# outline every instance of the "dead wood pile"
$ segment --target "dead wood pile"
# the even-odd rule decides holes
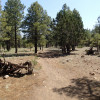
[[[89,47],[91,48],[88,50],[86,50],[86,54],[89,55],[93,55],[94,53],[93,47]]]
[[[8,62],[4,60],[4,61],[0,59],[0,75],[8,75],[21,74],[21,70],[24,69],[25,69],[27,73],[25,74],[32,74],[33,70],[32,63],[29,61],[24,62],[26,63],[17,64],[13,64],[15,63]]]

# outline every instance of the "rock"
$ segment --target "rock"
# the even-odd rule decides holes
[[[91,75],[95,75],[95,73],[93,72],[88,73]]]
[[[5,75],[4,78],[5,79],[9,78],[9,75]]]
[[[65,60],[68,62],[69,62],[69,60]]]
[[[84,58],[84,55],[82,55],[81,58]]]

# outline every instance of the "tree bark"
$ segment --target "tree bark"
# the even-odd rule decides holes
[[[72,51],[75,51],[75,45],[72,45]]]
[[[7,52],[8,51],[10,51],[11,44],[10,43],[10,39],[5,41],[6,45]],[[7,33],[8,37],[10,34],[8,31]]]
[[[48,48],[48,44],[46,44],[46,48]]]
[[[37,28],[35,28],[35,53],[37,53]]]
[[[16,28],[16,24],[15,26],[15,53],[17,53],[17,35]]]
[[[6,47],[7,51],[10,51],[10,40],[6,41]]]
[[[40,51],[41,49],[41,44],[40,46]]]
[[[67,54],[70,54],[70,45],[68,43],[66,46],[67,50]]]
[[[64,44],[62,47],[62,54],[66,54],[66,46]]]

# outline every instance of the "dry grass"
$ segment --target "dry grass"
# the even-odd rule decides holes
[[[28,93],[32,88],[33,90],[33,86],[40,85],[42,81],[43,80],[39,80],[38,77],[39,76],[38,72],[41,68],[40,64],[38,63],[35,65],[33,65],[34,69],[32,70],[34,70],[34,74],[30,75],[24,75],[24,76],[19,78],[17,77],[10,77],[6,79],[3,79],[3,77],[0,77],[0,100],[19,100],[19,98],[24,97],[30,96],[28,94]],[[5,57],[6,62],[7,61],[11,61],[10,62],[18,64],[21,63],[28,61],[32,61],[35,59],[35,61],[36,63],[37,61],[38,60],[34,58],[36,58],[34,55],[28,55],[30,56],[24,55],[26,56],[16,56],[18,57],[14,56],[10,57],[9,55],[9,57]],[[23,51],[25,50],[21,49],[20,48],[20,52],[17,54],[22,53],[26,53],[24,54],[32,53],[33,51],[30,52],[30,50],[29,52],[27,48],[26,50],[28,51],[26,52]],[[11,51],[10,52],[6,52],[7,55],[12,54],[15,52]],[[1,59],[3,59],[2,56]]]

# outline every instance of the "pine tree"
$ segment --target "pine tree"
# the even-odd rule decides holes
[[[97,18],[98,22],[98,30],[99,32],[98,33],[100,34],[100,16]]]
[[[0,1],[0,34],[2,30],[1,29],[1,22],[2,24],[1,20],[2,12],[1,0]]]
[[[75,46],[78,45],[78,44],[80,41],[84,36],[84,32],[82,19],[79,13],[75,8],[73,11],[72,18],[73,16],[72,21],[72,28],[73,26],[72,31],[72,50],[75,50]]]
[[[39,38],[40,40],[41,35],[47,34],[46,33],[48,29],[48,26],[50,22],[50,17],[48,16],[46,11],[44,10],[43,9],[41,5],[39,4],[37,3],[39,2],[34,2],[28,9],[28,13],[25,18],[25,19],[22,25],[24,32],[26,32],[26,35],[29,40],[33,43],[34,43],[35,49],[35,53],[37,53],[37,47]]]
[[[17,33],[20,26],[21,21],[23,17],[25,5],[24,7],[23,3],[22,5],[20,0],[19,0],[8,0],[5,5],[4,10],[4,11],[6,14],[7,22],[6,20],[7,26],[12,26],[14,30],[15,36],[15,53],[17,53]]]
[[[55,27],[56,34],[54,34],[58,37],[59,45],[60,45],[62,49],[62,53],[66,54],[64,53],[66,53],[66,47],[67,49],[67,53],[71,52],[70,51],[69,48],[70,50],[70,32],[71,28],[70,30],[71,26],[71,20],[70,22],[71,13],[72,13],[69,8],[69,6],[68,8],[66,4],[64,4],[62,8],[62,10],[59,10],[61,11],[57,14],[56,21],[56,29]]]
[[[7,22],[8,18],[5,16],[7,16],[6,12],[2,11],[1,22],[1,27],[2,31],[1,35],[3,39],[2,42],[5,42],[2,44],[6,44],[4,46],[6,45],[6,49],[9,51],[11,47],[11,44],[13,47],[14,35],[13,26],[9,26]]]
[[[78,11],[74,9],[72,12],[69,7],[68,8],[66,4],[64,4],[62,8],[57,15],[56,20],[55,18],[56,23],[55,21],[56,24],[54,28],[55,32],[55,37],[56,35],[58,42],[59,40],[59,45],[60,45],[62,49],[62,53],[66,54],[66,49],[67,51],[67,53],[70,54],[70,48],[72,47],[73,50],[75,50],[75,46],[79,44],[77,43],[81,40],[79,39],[82,39],[83,33],[83,23],[80,15]]]

